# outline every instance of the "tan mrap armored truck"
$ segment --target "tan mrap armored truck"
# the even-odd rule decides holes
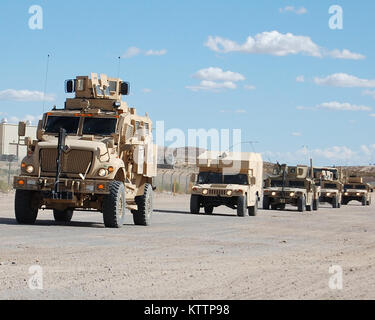
[[[373,191],[373,187],[369,184],[363,182],[363,177],[351,176],[346,180],[346,183],[344,185],[344,192],[342,198],[342,205],[346,205],[353,200],[361,202],[362,206],[367,206],[371,205],[371,194]]]
[[[315,210],[318,210],[319,206],[320,187],[316,186],[314,181],[309,174],[309,167],[301,165],[295,166],[288,166],[285,164],[281,165],[277,164],[274,169],[273,176],[268,177],[265,181],[264,188],[263,205],[263,209],[269,210],[271,206],[272,211],[278,209],[284,210],[287,204],[297,207],[299,212]]]
[[[193,174],[193,184],[191,187],[191,193],[190,210],[192,214],[198,214],[202,206],[206,214],[211,214],[214,208],[223,205],[237,210],[237,215],[243,217],[247,213],[251,216],[257,215],[258,205],[262,191],[263,162],[260,154],[256,153],[224,152],[224,153],[209,151],[200,155],[197,160],[197,165],[199,169],[199,173],[197,177]]]
[[[341,181],[341,174],[337,168],[321,167],[314,167],[313,172],[315,184],[321,188],[320,203],[327,203],[331,204],[333,208],[339,208],[341,207],[343,188],[344,184]]]
[[[152,122],[148,116],[140,116],[121,99],[122,95],[128,95],[129,84],[117,78],[109,78],[105,75],[92,73],[90,78],[86,76],[80,76],[65,82],[66,93],[75,93],[75,97],[66,99],[64,108],[60,109],[54,107],[52,111],[45,113],[37,128],[37,140],[33,141],[26,137],[27,155],[21,162],[21,175],[14,177],[15,199],[15,213],[17,221],[22,224],[32,224],[36,221],[39,209],[52,209],[56,222],[70,222],[74,211],[102,211],[105,227],[120,228],[124,222],[126,207],[132,211],[135,225],[149,225],[153,209],[153,178],[156,174],[156,149],[152,141]],[[25,136],[25,123],[19,123],[19,136]]]

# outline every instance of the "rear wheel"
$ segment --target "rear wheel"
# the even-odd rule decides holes
[[[263,209],[265,210],[269,210],[270,208],[270,198],[268,196],[264,196],[263,199]]]
[[[54,209],[53,212],[54,218],[56,222],[68,223],[71,221],[73,214],[73,210],[69,209],[67,209],[62,211]]]
[[[19,224],[34,224],[37,218],[38,212],[38,208],[39,204],[35,192],[27,190],[16,190],[15,199],[15,215],[16,219]]]
[[[256,199],[255,205],[248,208],[248,212],[249,216],[256,216],[258,211],[258,199]]]
[[[145,184],[144,190],[144,194],[141,196],[137,196],[135,199],[138,208],[133,215],[133,220],[135,225],[149,226],[151,224],[151,220],[153,211],[153,192],[152,185],[150,184]]]
[[[109,185],[109,194],[105,196],[103,203],[103,218],[105,227],[110,228],[121,228],[124,222],[125,218],[125,210],[126,206],[125,195],[125,188],[123,183],[119,181],[112,181]]]
[[[213,208],[214,210],[213,206],[205,206],[204,209],[205,214],[212,214],[213,212]]]
[[[200,208],[200,199],[199,195],[191,195],[190,204],[190,210],[191,214],[199,214]]]
[[[298,211],[300,212],[304,212],[305,210],[306,208],[307,210],[306,202],[304,197],[302,197],[298,199],[297,203]]]
[[[314,199],[313,202],[313,210],[316,211],[319,209],[319,199]]]
[[[247,205],[247,199],[246,195],[244,196],[239,196],[237,200],[237,215],[240,217],[244,217],[246,215]]]

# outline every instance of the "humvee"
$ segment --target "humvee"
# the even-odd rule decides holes
[[[130,108],[122,99],[122,95],[127,95],[129,91],[129,84],[117,78],[109,78],[103,74],[91,73],[91,78],[87,76],[79,76],[65,82],[66,93],[75,93],[74,98],[67,98],[63,108],[59,109],[54,106],[52,110],[44,114],[37,127],[37,140],[26,137],[27,156],[21,161],[21,175],[14,177],[15,199],[15,219],[21,224],[35,224],[39,209],[52,209],[55,221],[66,223],[71,221],[74,211],[96,211],[102,213],[105,227],[118,228],[123,225],[126,209],[130,209],[135,225],[150,225],[153,208],[153,178],[156,174],[156,149],[152,141],[152,122],[148,115],[143,116],[137,115],[135,108]],[[19,123],[19,136],[25,136],[25,123]]]
[[[263,162],[260,154],[254,153],[226,152],[222,153],[216,152],[205,152],[197,158],[197,165],[199,169],[199,173],[197,177],[193,174],[191,189],[190,210],[192,214],[198,214],[203,206],[205,214],[212,214],[215,207],[223,205],[236,210],[238,216],[243,217],[247,214],[253,217],[257,215],[259,201],[261,196],[262,188],[262,182]]]
[[[342,200],[343,184],[341,181],[340,173],[337,168],[321,167],[320,168],[314,167],[313,172],[315,184],[321,188],[320,203],[327,203],[331,204],[333,208],[340,208]]]
[[[351,176],[346,180],[348,181],[344,185],[344,192],[342,198],[342,205],[347,205],[350,201],[355,200],[361,202],[362,206],[367,206],[371,205],[371,194],[373,191],[373,187],[369,184],[363,182],[363,177]]]
[[[269,177],[265,180],[263,202],[263,209],[270,210],[270,206],[272,210],[280,209],[284,210],[287,204],[297,207],[299,212],[315,210],[316,211],[319,207],[320,187],[316,186],[313,179],[309,174],[309,167],[301,165],[295,166],[290,166],[277,164],[274,169],[273,176]]]

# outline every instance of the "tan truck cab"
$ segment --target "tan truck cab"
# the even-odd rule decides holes
[[[342,205],[347,205],[351,201],[355,200],[361,202],[362,206],[367,206],[371,205],[371,194],[373,191],[373,187],[369,184],[363,182],[363,177],[351,176],[346,180],[348,181],[344,185],[344,192],[342,198]]]

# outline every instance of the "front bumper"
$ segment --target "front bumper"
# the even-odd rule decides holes
[[[67,197],[69,198],[75,194],[109,194],[109,180],[86,180],[74,179],[60,178],[59,192],[63,198]],[[23,190],[38,191],[43,193],[48,199],[49,195],[54,189],[56,179],[49,177],[37,177],[19,176],[15,176],[13,182],[13,188],[17,190]]]

